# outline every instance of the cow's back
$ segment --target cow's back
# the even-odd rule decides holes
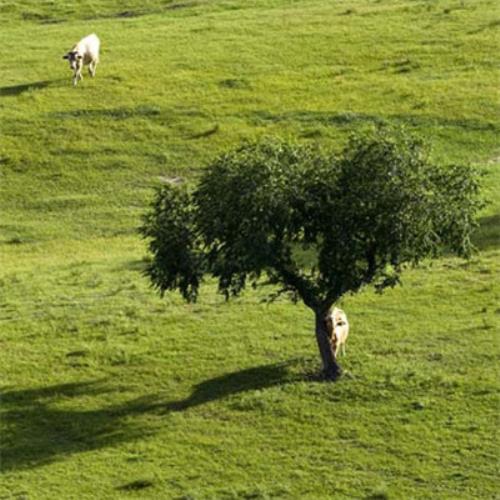
[[[338,343],[343,344],[346,340],[349,333],[349,324],[346,315],[344,311],[338,308],[334,308],[331,314],[333,323],[334,332]]]
[[[97,61],[99,57],[100,41],[96,34],[90,34],[82,39],[78,44],[78,50],[84,57],[84,59],[94,60]]]

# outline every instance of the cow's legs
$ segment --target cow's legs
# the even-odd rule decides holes
[[[75,87],[78,83],[80,79],[81,81],[83,78],[82,74],[81,73],[81,69],[80,69],[75,72],[73,80],[73,84]]]
[[[89,65],[89,73],[91,77],[94,77],[96,72],[96,67],[97,63],[96,61],[92,61]]]

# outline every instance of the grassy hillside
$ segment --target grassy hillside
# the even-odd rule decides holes
[[[12,498],[496,498],[499,448],[495,429],[498,398],[500,223],[499,73],[495,61],[499,46],[500,12],[494,1],[312,0],[142,0],[65,1],[0,1],[0,385],[0,466],[0,497]],[[377,123],[395,123],[422,134],[432,145],[436,161],[477,164],[484,172],[485,195],[490,199],[475,240],[480,251],[469,263],[449,258],[407,273],[403,286],[378,297],[370,290],[342,302],[352,325],[344,366],[348,373],[338,384],[324,384],[314,379],[319,364],[311,314],[301,305],[261,303],[264,291],[250,292],[227,305],[209,284],[197,305],[184,305],[176,294],[158,299],[141,273],[146,248],[136,230],[155,185],[177,175],[193,182],[206,161],[245,138],[276,134],[341,147],[350,131]],[[71,74],[62,56],[82,36],[95,31],[102,39],[102,56],[95,80],[85,77],[76,89],[71,86]]]

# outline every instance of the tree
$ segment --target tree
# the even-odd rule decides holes
[[[460,166],[441,167],[432,163],[422,142],[401,132],[378,130],[351,139],[340,156],[313,146],[269,140],[246,144],[218,158],[205,169],[198,184],[191,190],[184,186],[165,185],[159,188],[150,210],[145,216],[141,232],[148,241],[152,258],[146,271],[153,284],[161,292],[178,289],[187,301],[196,301],[204,275],[217,277],[219,291],[228,297],[240,294],[246,285],[274,284],[272,297],[286,293],[294,300],[300,300],[314,312],[316,337],[326,378],[334,379],[342,372],[331,349],[326,317],[334,304],[345,294],[357,292],[370,283],[379,291],[397,284],[405,267],[448,252],[467,257],[472,249],[470,238],[476,214],[481,205],[478,174],[471,168]]]

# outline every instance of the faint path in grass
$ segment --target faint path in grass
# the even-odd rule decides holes
[[[251,124],[271,123],[282,122],[295,122],[310,125],[343,126],[349,126],[363,124],[372,124],[381,125],[393,123],[400,124],[406,124],[414,126],[432,126],[460,128],[471,131],[495,131],[499,129],[496,123],[470,118],[449,118],[441,116],[410,114],[379,115],[362,113],[297,110],[281,113],[275,113],[265,110],[257,110],[246,114],[246,117]]]

